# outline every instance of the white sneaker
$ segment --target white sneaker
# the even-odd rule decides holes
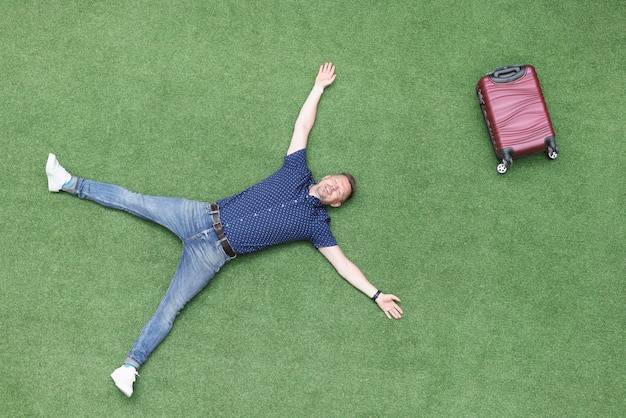
[[[47,160],[46,167],[46,172],[48,179],[48,185],[49,191],[54,192],[59,192],[64,184],[68,182],[72,177],[58,162],[54,154],[50,153]]]
[[[111,377],[114,381],[117,388],[121,390],[127,397],[131,397],[133,393],[133,385],[138,375],[136,368],[130,365],[123,365],[116,369],[111,375]]]

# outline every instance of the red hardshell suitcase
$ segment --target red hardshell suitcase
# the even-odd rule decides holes
[[[476,87],[479,101],[495,153],[499,161],[497,169],[500,174],[504,174],[511,165],[514,159],[545,151],[548,159],[552,160],[558,157],[558,149],[555,139],[555,135],[539,82],[534,67],[530,65],[518,65],[498,68],[482,77]]]

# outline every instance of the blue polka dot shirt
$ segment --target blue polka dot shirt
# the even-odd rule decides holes
[[[217,202],[220,208],[220,214],[225,233],[234,251],[241,255],[251,253],[277,244],[302,240],[310,241],[317,248],[328,247],[337,245],[329,227],[330,219],[324,206],[318,198],[309,195],[309,187],[316,183],[306,163],[306,150],[303,149],[286,156],[282,167],[270,176],[240,193]]]

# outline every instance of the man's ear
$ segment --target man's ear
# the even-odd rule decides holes
[[[335,207],[337,207],[341,206],[341,202],[335,202],[337,203],[333,203],[329,206]]]

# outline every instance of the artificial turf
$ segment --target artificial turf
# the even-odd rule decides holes
[[[626,408],[625,295],[625,86],[626,6],[622,0],[484,1],[182,1],[4,1],[0,21],[0,119],[3,177],[0,211],[0,382],[0,416],[622,416]],[[337,81],[324,93],[307,156],[315,177],[339,171],[352,171],[360,185],[356,199],[331,212],[333,230],[342,248],[375,285],[402,298],[404,319],[390,322],[367,298],[344,282],[309,243],[296,243],[237,258],[182,311],[171,334],[143,367],[132,398],[126,400],[109,378],[158,304],[177,265],[181,245],[171,233],[139,219],[67,195],[47,193],[44,166],[49,151],[73,174],[125,186],[137,192],[211,201],[234,194],[273,172],[281,165],[295,119],[321,63],[331,60],[337,65]],[[503,65],[528,63],[536,67],[562,152],[553,163],[538,155],[516,161],[507,174],[500,176],[474,92],[476,82],[486,72]]]

